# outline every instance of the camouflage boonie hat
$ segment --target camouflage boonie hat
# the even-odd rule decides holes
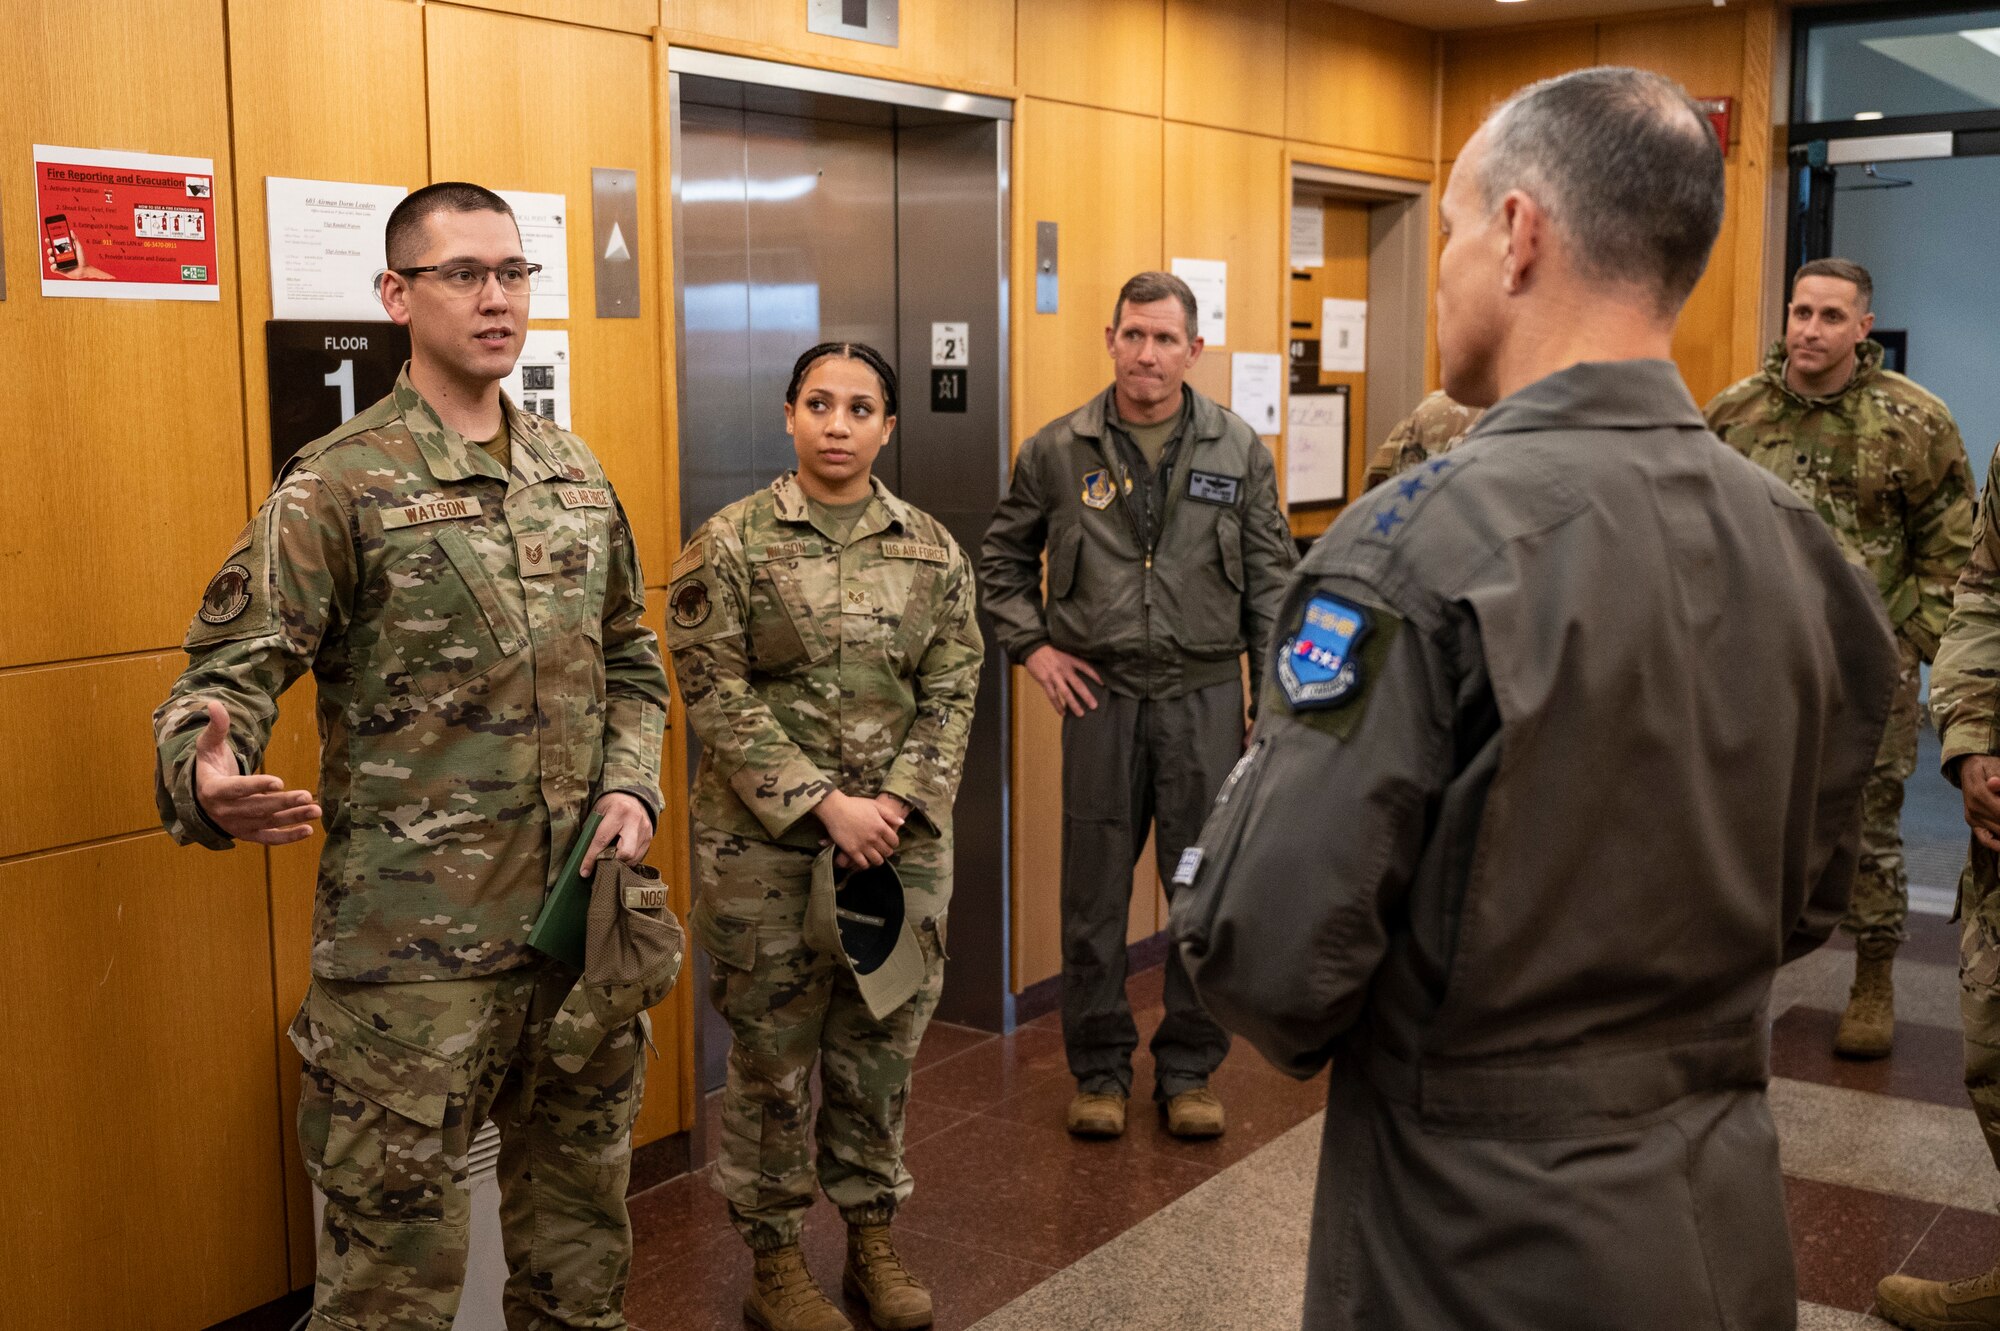
[[[908,920],[900,877],[891,863],[848,871],[837,871],[834,864],[835,847],[828,846],[816,856],[803,933],[804,941],[816,951],[838,954],[849,966],[871,1015],[879,1022],[905,1004],[922,985],[927,970],[922,951]]]
[[[585,968],[550,1025],[545,1044],[555,1066],[570,1074],[581,1072],[603,1039],[663,999],[678,978],[685,951],[683,928],[668,907],[668,887],[651,866],[625,864],[609,853],[598,861],[592,880],[592,894],[585,934]]]

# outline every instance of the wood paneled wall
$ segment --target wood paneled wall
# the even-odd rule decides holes
[[[1767,305],[1775,308],[1775,276],[1767,267],[1771,157],[1770,140],[1772,63],[1778,13],[1771,0],[1751,0],[1750,4],[1545,27],[1451,34],[1443,44],[1441,155],[1445,171],[1490,109],[1525,83],[1596,64],[1623,64],[1656,71],[1678,81],[1694,97],[1734,97],[1735,109],[1726,167],[1727,204],[1723,227],[1706,273],[1683,310],[1675,343],[1675,357],[1697,402],[1705,402],[1729,383],[1756,370],[1769,324]]]
[[[306,1193],[290,1134],[298,1064],[281,1032],[304,987],[316,841],[268,852],[179,850],[154,828],[148,715],[181,665],[180,635],[218,555],[269,486],[262,324],[270,315],[262,181],[269,174],[414,185],[456,175],[569,196],[576,419],[620,486],[656,590],[678,541],[666,107],[668,43],[1015,98],[1013,425],[1022,438],[1108,382],[1102,331],[1123,278],[1183,256],[1230,263],[1230,341],[1199,366],[1195,382],[1227,401],[1227,355],[1284,348],[1288,161],[1435,180],[1490,102],[1528,79],[1607,57],[1641,62],[1740,101],[1731,201],[1761,192],[1768,170],[1769,7],[1451,39],[1316,0],[903,0],[898,48],[808,35],[803,0],[121,0],[93,6],[35,0],[0,49],[0,186],[10,290],[0,305],[0,362],[12,367],[6,404],[48,440],[0,497],[0,897],[13,921],[0,971],[1,1059],[36,1072],[39,1094],[0,1101],[0,1279],[9,1315],[38,1326],[204,1327],[310,1280]],[[221,303],[42,301],[28,153],[40,141],[214,158]],[[1055,718],[1016,671],[1015,988],[1056,974],[1060,766]],[[1691,310],[1683,360],[1704,386],[1754,361],[1757,317],[1744,287],[1766,248],[1763,215],[1733,208],[1729,240]],[[586,205],[589,166],[633,166],[641,175],[644,317],[602,324],[593,317]],[[691,995],[685,986],[655,1015],[665,1061],[651,1068],[642,1142],[692,1123]],[[309,682],[287,697],[268,765],[301,782],[317,768]],[[1033,313],[1033,226],[1061,225],[1061,311]],[[687,881],[684,811],[666,816],[654,858]],[[1135,875],[1135,937],[1165,924],[1151,866]],[[678,710],[664,770],[677,800],[684,741]]]
[[[1429,180],[1435,173],[1436,54],[1433,34],[1319,0],[1018,0],[1020,102],[1016,109],[1015,318],[1018,353],[1012,413],[1019,439],[1105,388],[1111,375],[1102,337],[1118,288],[1131,274],[1188,257],[1228,262],[1228,344],[1208,351],[1189,377],[1199,389],[1228,404],[1230,356],[1240,352],[1282,353],[1286,344],[1288,160]],[[1059,972],[1060,726],[1037,686],[1015,670],[1014,983],[1017,992]],[[1033,237],[1041,220],[1059,224],[1061,308],[1052,316],[1034,312]],[[1135,872],[1133,937],[1165,927],[1165,904],[1149,854]]]
[[[185,660],[177,647],[206,579],[270,483],[263,325],[270,315],[263,179],[275,175],[417,186],[444,177],[567,194],[571,202],[572,317],[563,322],[576,354],[575,421],[619,486],[656,599],[679,539],[671,446],[671,250],[664,232],[667,167],[660,0],[154,0],[93,6],[45,4],[0,49],[9,96],[0,109],[8,298],[0,303],[0,361],[10,366],[7,406],[46,434],[38,463],[0,491],[10,538],[0,542],[0,755],[0,898],[11,919],[0,976],[8,1065],[33,1071],[37,1093],[0,1102],[0,1281],[8,1326],[202,1328],[311,1282],[310,1198],[292,1139],[299,1062],[282,1033],[308,982],[308,931],[319,839],[281,849],[179,850],[155,827],[149,716]],[[214,158],[221,302],[43,301],[29,156],[35,142]],[[595,319],[587,201],[593,165],[639,171],[643,317]],[[658,1045],[637,1141],[679,1132],[692,1122],[690,989],[684,985],[654,1013]],[[304,785],[317,774],[310,680],[285,697],[266,766]],[[671,801],[652,857],[687,882],[679,733],[664,764]]]

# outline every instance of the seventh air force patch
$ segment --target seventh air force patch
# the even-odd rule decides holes
[[[1334,707],[1350,697],[1362,682],[1358,650],[1371,627],[1367,610],[1325,593],[1316,593],[1307,602],[1300,625],[1282,647],[1277,665],[1278,681],[1287,701],[1295,711]]]

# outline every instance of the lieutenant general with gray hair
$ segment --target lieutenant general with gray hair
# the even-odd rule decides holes
[[[1366,494],[1313,549],[1286,590],[1253,740],[1183,867],[1172,923],[1198,992],[1220,1020],[1301,1078],[1332,1062],[1306,1300],[1307,1327],[1617,1328],[1622,1331],[1792,1327],[1796,1296],[1768,1081],[1767,993],[1778,965],[1820,944],[1842,914],[1856,865],[1859,797],[1883,731],[1899,661],[1878,597],[1804,500],[1711,435],[1669,356],[1678,312],[1702,272],[1723,215],[1723,161],[1706,121],[1676,85],[1638,70],[1599,67],[1534,85],[1508,100],[1462,150],[1444,196],[1436,314],[1446,393],[1486,413],[1462,444]]]

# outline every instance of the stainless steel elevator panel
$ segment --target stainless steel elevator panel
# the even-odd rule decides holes
[[[688,104],[681,115],[681,275],[685,372],[681,442],[683,530],[690,533],[711,514],[791,468],[795,457],[785,428],[784,395],[795,359],[816,342],[838,339],[870,342],[895,360],[895,144],[891,129]],[[893,489],[895,477],[893,454],[880,470]]]
[[[943,522],[973,559],[1006,483],[1008,463],[1004,410],[1006,274],[1004,184],[1006,126],[992,120],[898,128],[898,246],[902,455],[898,493]],[[953,951],[939,1017],[988,1029],[1003,1029],[1008,1017],[1010,912],[1007,891],[1007,678],[1003,654],[989,642],[955,818],[955,856],[951,927]],[[932,411],[933,323],[966,323],[970,330],[964,413]]]
[[[899,429],[874,470],[889,488],[943,521],[969,553],[974,552],[1004,487],[1009,455],[1006,418],[1006,123],[968,115],[693,75],[676,75],[674,152],[681,375],[679,450],[684,533],[795,464],[782,404],[794,359],[817,341],[852,340],[872,343],[896,366],[901,384]],[[956,852],[951,963],[940,1017],[1000,1030],[1009,1019],[1005,669],[994,651],[985,670],[964,781],[954,815]],[[935,322],[965,323],[971,335],[965,412],[931,412],[931,325]],[[720,1084],[728,1030],[700,1003],[698,1070],[704,1090]]]

